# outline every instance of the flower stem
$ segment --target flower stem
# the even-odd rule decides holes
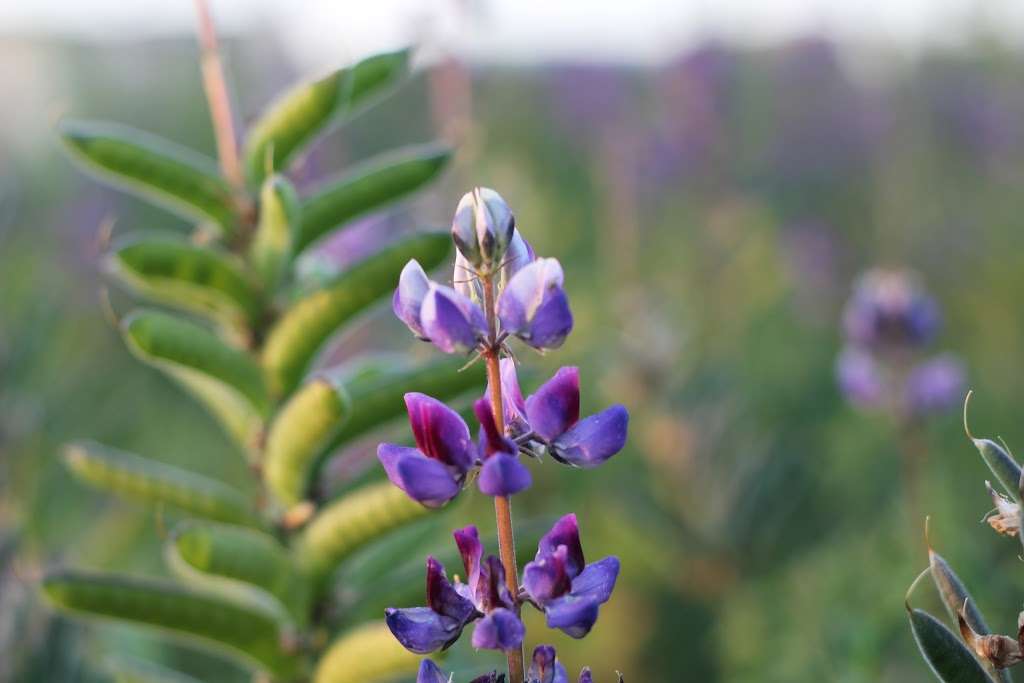
[[[496,496],[494,501],[500,556],[504,568],[507,586],[512,598],[516,600],[519,592],[517,562],[515,554],[514,531],[512,520],[511,502],[509,496]],[[498,431],[503,434],[505,431],[498,344],[490,344],[483,354],[486,364],[492,410]],[[484,306],[491,340],[497,339],[497,324],[495,312],[495,295],[492,276],[482,277],[484,296]],[[506,652],[507,657],[510,683],[524,683],[525,677],[524,654],[522,646]]]

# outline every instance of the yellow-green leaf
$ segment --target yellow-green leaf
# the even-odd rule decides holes
[[[374,622],[359,627],[342,635],[333,642],[321,658],[313,675],[313,683],[379,683],[392,680],[397,676],[415,674],[420,664],[420,657],[406,650],[396,640],[384,623]]]
[[[292,255],[294,238],[299,228],[301,211],[298,197],[292,184],[283,176],[275,174],[264,181],[260,194],[258,225],[250,249],[250,257],[267,292],[273,292],[281,281]]]

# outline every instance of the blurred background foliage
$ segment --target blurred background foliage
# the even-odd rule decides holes
[[[913,437],[925,456],[913,488],[904,476],[908,435],[885,416],[859,412],[842,400],[834,378],[842,305],[858,272],[877,265],[913,268],[941,303],[945,322],[940,344],[962,356],[974,391],[972,430],[1024,448],[1018,366],[1024,334],[1024,235],[1020,224],[1024,200],[1024,56],[990,39],[947,54],[936,47],[912,60],[885,54],[853,56],[814,36],[767,50],[704,43],[658,68],[566,63],[527,68],[441,64],[422,73],[388,105],[332,134],[308,155],[294,179],[299,183],[386,148],[431,137],[430,108],[436,129],[458,138],[460,155],[442,182],[387,215],[366,218],[308,267],[338,268],[410,223],[445,225],[460,194],[474,183],[498,188],[516,210],[520,227],[539,252],[561,259],[578,326],[563,351],[544,363],[581,365],[585,408],[621,400],[634,415],[628,450],[588,476],[553,467],[517,505],[528,517],[578,512],[588,555],[619,554],[624,566],[619,589],[590,638],[570,647],[532,621],[530,639],[554,642],[571,671],[589,663],[604,681],[617,668],[633,681],[923,681],[931,679],[913,644],[901,604],[906,586],[926,563],[922,515],[930,514],[932,543],[957,568],[995,628],[1012,632],[1024,585],[1015,543],[976,523],[988,507],[984,468],[955,414],[933,418]],[[84,436],[238,483],[249,481],[217,426],[163,377],[133,361],[106,320],[99,299],[97,228],[112,217],[118,229],[185,230],[173,217],[84,179],[58,151],[51,127],[61,114],[116,119],[214,154],[193,42],[168,39],[110,45],[6,39],[0,46],[6,104],[0,112],[0,669],[0,681],[104,681],[100,651],[160,659],[207,680],[245,680],[241,671],[115,624],[83,629],[41,606],[34,585],[42,567],[61,563],[159,574],[164,519],[93,494],[72,481],[57,459],[61,443]],[[296,75],[267,38],[255,35],[226,45],[240,116],[246,120]],[[345,346],[403,351],[414,347],[389,314],[380,313]],[[338,487],[374,463],[359,446],[335,460]],[[381,605],[417,600],[422,580],[418,558],[405,598],[382,586]],[[487,502],[476,496],[457,516],[488,529]],[[113,308],[126,310],[125,294],[112,292]]]

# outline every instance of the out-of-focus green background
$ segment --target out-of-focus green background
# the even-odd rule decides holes
[[[955,566],[996,628],[1013,633],[1024,590],[1018,545],[977,523],[989,505],[982,482],[987,476],[955,413],[934,417],[917,434],[926,454],[912,507],[902,464],[909,441],[885,416],[860,413],[843,401],[833,378],[842,304],[857,273],[876,264],[915,268],[940,302],[946,323],[937,345],[964,358],[974,390],[972,430],[1021,446],[1024,250],[1024,54],[981,35],[954,49],[929,48],[913,57],[845,52],[816,36],[758,49],[714,42],[691,46],[660,67],[560,63],[526,67],[438,67],[416,77],[398,97],[326,138],[304,164],[299,184],[394,144],[431,139],[454,108],[462,144],[459,160],[442,181],[381,221],[445,224],[461,193],[476,183],[498,188],[517,212],[519,227],[541,253],[561,259],[578,326],[563,350],[538,361],[544,368],[580,364],[586,409],[623,401],[633,413],[629,446],[602,469],[586,473],[549,466],[516,507],[529,517],[578,512],[589,557],[618,553],[624,566],[618,589],[588,640],[549,636],[533,619],[529,643],[552,640],[571,671],[586,663],[606,682],[617,668],[631,681],[926,681],[931,677],[913,645],[903,610],[904,590],[925,563],[922,515],[931,514],[931,541]],[[193,42],[184,38],[108,44],[5,38],[0,56],[0,400],[0,681],[89,681],[100,651],[132,652],[165,659],[212,680],[242,680],[232,667],[117,625],[88,626],[53,617],[34,594],[40,568],[58,563],[160,573],[161,519],[90,493],[70,479],[56,458],[63,441],[85,436],[244,484],[246,471],[211,420],[163,377],[133,361],[103,315],[96,234],[101,223],[116,216],[116,229],[186,230],[179,221],[82,177],[45,132],[61,114],[117,119],[214,154]],[[269,39],[233,38],[225,47],[241,119],[248,120],[299,72]],[[415,344],[389,315],[379,314],[358,344],[407,349]],[[486,502],[475,501],[464,519],[489,527]],[[112,293],[113,308],[125,310],[126,295]]]

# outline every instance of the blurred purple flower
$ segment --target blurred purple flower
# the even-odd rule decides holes
[[[563,367],[531,396],[523,400],[512,359],[501,359],[502,391],[506,420],[515,437],[526,438],[543,444],[554,458],[562,463],[584,468],[596,467],[615,455],[624,447],[627,436],[629,416],[625,407],[618,404],[580,420],[580,393],[578,367]]]
[[[550,85],[555,117],[568,132],[577,135],[589,135],[599,133],[609,126],[618,123],[624,115],[629,98],[625,75],[622,68],[614,65],[596,64],[565,64],[554,66],[551,70]]]
[[[568,514],[559,520],[540,541],[535,559],[526,565],[523,572],[523,587],[532,600],[545,612],[547,623],[550,628],[557,628],[574,638],[582,638],[590,631],[596,621],[600,605],[609,600],[620,570],[618,557],[610,556],[589,565],[585,564],[576,515]]]
[[[940,315],[937,303],[924,290],[912,275],[904,271],[871,270],[859,279],[843,313],[843,326],[848,339],[854,343],[870,349],[917,347],[927,344],[934,338],[940,326]]]
[[[905,392],[906,404],[912,414],[921,415],[948,410],[962,403],[966,380],[966,373],[962,362],[951,354],[943,354],[924,361],[915,366],[906,379]]]
[[[837,361],[836,368],[838,383],[841,391],[850,402],[858,407],[867,408],[879,407],[885,396],[885,387],[880,369],[872,356],[868,353],[856,348],[846,348],[841,353]]]
[[[557,658],[555,647],[548,645],[540,645],[534,649],[526,679],[526,683],[569,683],[567,671]],[[584,667],[580,672],[578,683],[592,683],[592,675],[589,667]],[[619,683],[623,683],[623,679],[620,674],[618,678]]]

